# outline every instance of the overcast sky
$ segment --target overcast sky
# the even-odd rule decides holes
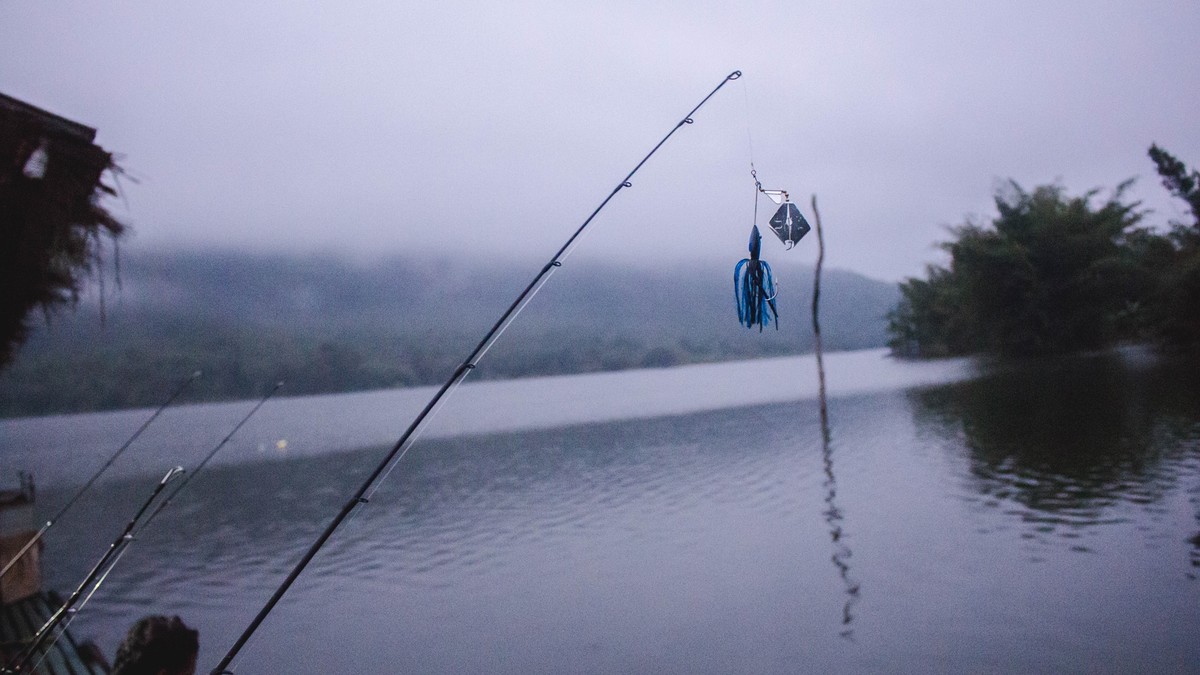
[[[137,229],[130,247],[234,247],[305,252],[335,250],[361,257],[397,251],[545,259],[661,137],[732,70],[744,70],[672,138],[597,220],[575,255],[612,258],[644,266],[681,258],[732,264],[743,256],[754,207],[751,156],[766,187],[787,189],[811,219],[808,198],[819,194],[830,264],[890,281],[921,273],[925,263],[941,260],[933,244],[969,215],[988,217],[997,182],[1011,177],[1029,188],[1056,180],[1074,193],[1140,176],[1134,195],[1156,210],[1150,223],[1184,217],[1184,207],[1164,195],[1145,150],[1156,141],[1193,166],[1199,165],[1200,1],[1151,1],[722,2],[482,2],[306,1],[110,2],[0,1],[0,91],[97,128],[99,140],[137,180],[111,208]],[[814,237],[791,252],[765,241],[763,257],[777,266],[816,260]]]

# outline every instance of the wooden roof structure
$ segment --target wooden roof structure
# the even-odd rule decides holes
[[[99,196],[116,193],[101,181],[104,172],[118,170],[111,154],[94,144],[96,130],[12,97],[0,93],[0,289],[0,368],[9,362],[29,332],[29,314],[37,307],[47,312],[78,301],[85,278],[96,271],[101,259],[101,237],[117,239],[126,228],[99,205]]]
[[[17,99],[4,94],[0,91],[0,110],[4,110],[6,115],[10,114],[21,115],[35,119],[48,131],[73,137],[82,142],[91,143],[95,140],[96,130]]]

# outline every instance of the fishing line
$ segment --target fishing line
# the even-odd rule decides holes
[[[15,565],[44,535],[60,518],[70,510],[83,494],[87,492],[100,477],[133,443],[160,414],[197,379],[202,375],[201,371],[197,370],[174,391],[159,407],[99,469],[91,477],[57,513],[44,524],[34,535],[0,570],[0,578],[4,577]]]
[[[529,299],[542,285],[555,268],[561,267],[563,256],[570,251],[576,241],[596,216],[621,190],[632,186],[630,180],[670,137],[682,127],[693,123],[692,116],[727,83],[742,76],[741,71],[734,71],[728,75],[661,139],[650,151],[614,188],[589,215],[520,294],[418,415],[384,458],[306,552],[224,657],[211,672],[215,675],[231,672],[228,667],[268,615],[330,537],[360,504],[364,504],[371,489],[408,448],[411,439],[447,394],[475,368],[479,359],[491,346]]]
[[[751,124],[752,120],[750,99],[748,91],[748,85],[744,77],[741,83],[744,96],[744,114],[746,125],[749,158],[752,172],[754,172],[754,149],[752,137]]]
[[[359,506],[369,503],[378,491],[387,480],[409,451],[425,433],[457,389],[465,379],[465,377],[456,382],[433,408],[426,418],[426,422],[409,437],[389,465],[359,502]],[[343,528],[349,528],[357,519],[362,510],[361,508],[354,508],[343,523]]]
[[[430,425],[426,424],[413,433],[401,450],[365,496],[364,503],[369,502],[398,465],[410,449],[423,435]],[[459,379],[451,388],[443,398],[434,408],[427,418],[427,422],[432,422],[436,417],[454,392],[461,384],[463,380]],[[357,516],[357,509],[352,517]]]
[[[386,481],[408,452],[424,434],[460,385],[466,380],[465,376],[456,382],[452,386],[428,414],[423,425],[408,438],[403,447],[363,498],[362,504],[369,502]],[[477,366],[529,303],[540,291],[559,266],[555,266],[543,276],[538,284],[512,313],[487,344],[479,352],[474,361]],[[356,519],[361,510],[356,507],[348,517],[343,526],[349,527]],[[566,258],[575,249],[573,248],[560,256],[559,262]]]
[[[495,333],[491,340],[481,349],[475,361],[477,363],[481,360],[496,343],[530,302],[553,275],[555,270],[562,265],[559,259],[559,265],[556,265],[546,272],[537,285],[531,292],[527,298],[513,311],[511,315]]]
[[[733,277],[734,298],[740,324],[751,329],[757,327],[761,333],[765,326],[773,323],[779,329],[777,299],[779,285],[768,262],[761,258],[761,235],[757,226],[760,196],[765,195],[780,207],[769,220],[769,227],[779,238],[787,250],[792,249],[809,229],[801,213],[791,202],[787,190],[765,189],[758,177],[754,157],[748,85],[744,80],[742,84],[744,97],[750,173],[754,186],[753,217],[748,244],[748,257],[742,259],[735,265]]]
[[[757,216],[760,196],[766,192],[758,178],[755,165],[755,156],[752,135],[752,123],[753,117],[746,78],[742,78],[741,84],[744,96],[744,112],[750,169],[751,176],[754,183],[754,201],[753,210],[754,218],[752,222],[757,224]]]
[[[568,247],[564,247],[556,259],[543,274],[535,287],[508,318],[488,343],[480,352],[475,361],[477,364],[490,350],[509,327],[524,310],[533,299],[541,290],[557,270],[561,269],[566,260],[577,250],[581,242],[590,230],[581,232]],[[624,187],[631,187],[627,183]]]
[[[63,620],[69,615],[76,613],[75,605],[89,585],[109,569],[121,552],[133,539],[132,533],[136,526],[170,481],[185,471],[182,467],[175,467],[167,472],[122,531],[67,600],[63,604],[32,637],[30,643],[6,666],[5,673],[20,673]],[[54,642],[46,645],[47,651]],[[61,630],[54,639],[62,635]]]

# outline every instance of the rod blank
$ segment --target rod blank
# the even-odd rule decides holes
[[[741,71],[734,71],[724,78],[719,84],[679,121],[613,189],[590,214],[542,268],[429,401],[383,459],[306,552],[231,648],[212,671],[210,675],[220,675],[231,672],[228,667],[265,619],[326,542],[357,506],[366,503],[366,497],[371,488],[406,451],[415,434],[444,397],[470,372],[540,285],[545,277],[562,264],[561,259],[596,216],[623,189],[632,186],[630,179],[673,134],[685,125],[693,123],[693,115],[728,82],[742,77]]]

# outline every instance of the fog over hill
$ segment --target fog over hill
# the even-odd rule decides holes
[[[364,266],[333,257],[294,257],[226,252],[142,253],[121,262],[119,292],[109,282],[104,321],[94,298],[37,330],[10,370],[0,375],[0,414],[9,416],[154,405],[196,368],[205,373],[187,394],[192,401],[254,396],[282,378],[290,395],[441,383],[454,369],[541,267],[535,264],[390,258]],[[647,367],[811,351],[811,267],[773,260],[779,284],[780,323],[761,332],[738,325],[732,289],[732,259],[727,267],[682,265],[650,270],[573,259],[558,270],[490,352],[472,377],[500,378]],[[899,297],[895,285],[832,269],[823,275],[821,312],[823,335],[828,351],[884,346],[886,314]]]

